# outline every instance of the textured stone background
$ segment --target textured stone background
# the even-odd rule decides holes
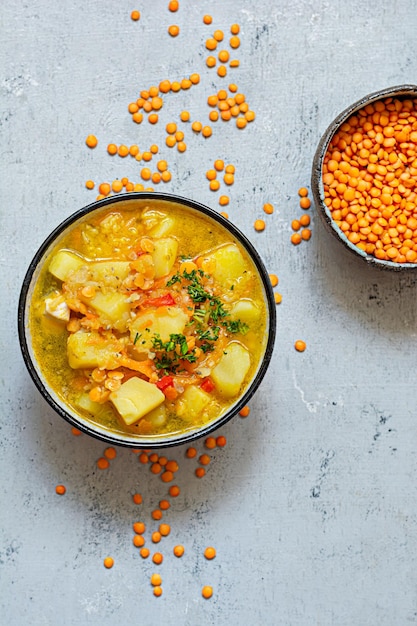
[[[182,1],[179,13],[171,15],[166,1],[131,3],[123,1],[17,2],[2,0],[0,45],[1,209],[1,247],[0,510],[0,622],[6,625],[86,625],[92,624],[245,625],[396,626],[417,623],[416,555],[417,550],[416,277],[381,273],[364,267],[330,241],[312,211],[313,239],[296,249],[289,243],[291,220],[299,215],[297,188],[309,183],[313,155],[320,135],[338,112],[367,93],[396,84],[417,83],[416,33],[417,17],[415,1],[225,0],[208,3]],[[98,182],[124,176],[139,181],[139,165],[132,159],[111,159],[104,148],[109,141],[159,145],[173,172],[173,181],[163,188],[217,207],[217,195],[208,190],[205,172],[219,156],[236,165],[236,183],[230,190],[229,217],[258,248],[269,271],[278,274],[283,301],[278,308],[278,333],[272,366],[252,402],[249,419],[234,418],[221,432],[228,437],[228,447],[215,453],[206,478],[200,481],[193,476],[194,462],[184,459],[184,448],[171,453],[181,464],[178,481],[183,491],[166,516],[173,529],[163,546],[163,597],[153,598],[148,577],[157,567],[141,560],[132,544],[131,523],[141,517],[151,526],[150,513],[167,490],[129,450],[120,450],[106,473],[94,465],[106,446],[88,437],[72,437],[69,427],[46,406],[26,373],[17,342],[16,309],[20,284],[32,256],[50,230],[72,212],[96,198],[83,186],[88,177]],[[206,68],[204,41],[216,27],[227,33],[233,22],[241,24],[240,68],[228,73],[258,115],[255,122],[240,133],[233,124],[218,123],[207,142],[186,130],[187,153],[181,155],[165,147],[165,125],[187,107],[193,119],[207,120],[206,97],[229,82]],[[165,78],[180,79],[193,71],[201,74],[200,85],[167,99],[158,126],[132,124],[126,108],[141,90]],[[261,216],[264,201],[276,207],[263,234],[253,231],[253,220]],[[96,133],[100,145],[92,152],[83,145],[87,134]],[[210,543],[217,548],[217,559],[207,563],[201,553]],[[180,561],[170,554],[174,543],[184,543],[187,552]],[[199,592],[204,583],[214,586],[214,598],[204,602]],[[179,23],[181,35],[175,40],[166,34],[169,23]],[[139,490],[146,501],[141,509],[132,505],[131,494]],[[292,343],[300,337],[308,343],[306,353],[296,353]],[[115,559],[115,567],[107,572],[101,562],[110,553]],[[67,485],[66,497],[55,496],[56,483]],[[143,12],[138,24],[128,17],[135,7]],[[205,12],[214,15],[212,28],[201,23]]]

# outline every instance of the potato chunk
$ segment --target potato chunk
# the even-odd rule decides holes
[[[251,360],[248,350],[240,343],[233,341],[228,344],[223,355],[216,366],[212,370],[211,376],[215,385],[217,390],[224,396],[230,398],[238,394],[250,367]]]
[[[135,343],[136,349],[146,351],[152,348],[151,337],[156,334],[160,335],[162,341],[165,342],[169,340],[171,334],[182,334],[189,319],[187,315],[180,307],[165,307],[161,308],[161,314],[154,311],[140,313],[130,325],[130,331],[131,341]]]
[[[126,324],[130,317],[130,305],[125,295],[118,292],[106,293],[98,292],[91,298],[83,298],[84,301],[95,310],[104,321],[109,324],[117,330],[122,331],[126,330]]]
[[[236,244],[225,244],[203,256],[206,259],[214,261],[212,271],[210,272],[216,280],[223,285],[228,285],[242,276],[245,270],[245,261],[239,249]]]
[[[62,249],[57,252],[53,257],[50,263],[49,268],[50,273],[61,281],[66,281],[71,272],[78,270],[81,266],[86,265],[86,261],[79,256],[68,250]]]
[[[150,236],[155,237],[163,237],[169,234],[173,229],[175,225],[175,218],[166,214],[167,213],[152,209],[146,209],[142,214],[142,221]]]
[[[114,261],[102,261],[92,262],[88,264],[88,268],[91,275],[91,280],[100,283],[109,283],[117,285],[117,284],[125,279],[130,273],[130,261],[120,261],[116,260]]]
[[[178,402],[177,413],[185,422],[192,422],[196,420],[211,400],[210,395],[198,387],[192,386],[188,386],[184,392]]]
[[[164,394],[160,391],[156,385],[145,381],[137,377],[132,377],[120,386],[122,387],[110,394],[110,400],[113,404],[124,421],[128,425],[132,425],[145,415],[156,408],[164,402],[165,398]]]
[[[258,305],[252,300],[248,298],[242,298],[233,305],[230,311],[230,318],[232,321],[239,320],[249,325],[257,322],[260,317],[261,311]]]
[[[67,342],[67,348],[68,360],[70,367],[74,369],[98,367],[108,369],[116,369],[120,364],[120,352],[124,346],[123,342],[114,338],[103,337],[97,332],[86,332],[81,330],[69,335]]]
[[[175,238],[160,238],[154,242],[154,250],[152,254],[155,270],[155,278],[159,278],[168,275],[171,270],[176,258],[178,250],[178,242]]]

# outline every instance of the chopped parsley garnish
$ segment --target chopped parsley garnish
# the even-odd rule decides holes
[[[206,289],[202,282],[202,278],[211,278],[200,269],[194,269],[190,272],[176,273],[167,282],[166,287],[180,284],[182,289],[186,291],[195,306],[194,312],[187,326],[195,326],[194,336],[197,343],[195,348],[189,351],[186,336],[182,334],[171,334],[168,342],[163,342],[159,335],[155,334],[152,338],[153,349],[156,353],[155,362],[156,368],[166,373],[176,372],[182,361],[195,362],[198,358],[195,353],[197,347],[205,354],[213,350],[214,346],[220,335],[220,323],[228,333],[239,333],[244,334],[249,331],[249,326],[240,320],[228,320],[229,313],[221,299]]]
[[[154,350],[156,354],[155,361],[155,365],[158,370],[162,370],[164,373],[171,372],[176,372],[179,366],[181,361],[187,361],[191,363],[195,362],[197,359],[195,352],[195,348],[189,352],[186,335],[180,334],[170,334],[170,338],[167,342],[163,342],[159,334],[155,334],[151,339]]]
[[[246,334],[250,327],[239,319],[237,320],[228,321],[224,322],[224,325],[227,331],[231,333],[237,333]]]

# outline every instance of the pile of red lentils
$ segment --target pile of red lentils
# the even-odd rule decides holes
[[[325,202],[333,218],[350,242],[369,255],[397,263],[417,263],[417,99],[390,97],[367,105],[349,118],[332,138],[324,158],[322,176],[324,187]]]

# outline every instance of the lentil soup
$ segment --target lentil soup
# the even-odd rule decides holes
[[[239,402],[259,371],[268,344],[269,326],[265,286],[253,261],[240,241],[219,222],[186,206],[158,199],[136,199],[113,202],[83,216],[66,229],[56,244],[49,250],[35,283],[29,311],[29,325],[34,359],[44,379],[59,399],[77,416],[102,430],[148,441],[195,431],[210,424]]]

